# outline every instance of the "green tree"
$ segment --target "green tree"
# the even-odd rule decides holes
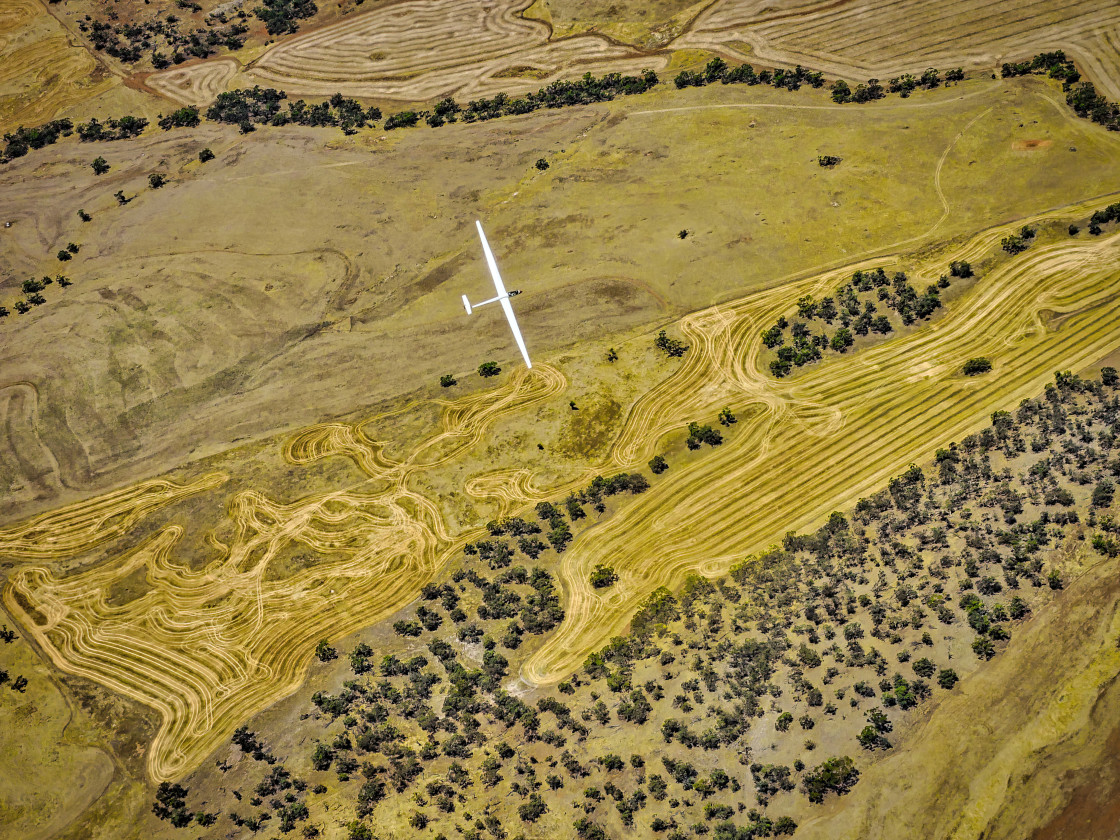
[[[995,648],[993,642],[985,637],[981,636],[976,638],[972,644],[972,648],[975,654],[982,659],[987,660],[991,659],[995,654]]]
[[[959,677],[953,669],[941,669],[938,675],[938,683],[941,688],[946,689],[952,689],[959,680]]]
[[[604,564],[597,564],[594,568],[589,577],[589,581],[593,587],[597,589],[609,587],[618,581],[618,576],[613,568]]]
[[[649,461],[649,467],[654,474],[660,474],[664,472],[669,468],[666,460],[662,455],[657,455]]]
[[[208,148],[204,148],[199,153],[198,158],[201,163],[205,163],[215,158],[214,152]]]
[[[830,343],[831,348],[835,351],[842,353],[846,351],[854,342],[854,337],[850,329],[846,327],[841,327],[834,335]]]
[[[454,386],[458,383],[453,374],[443,374],[440,379],[440,385],[445,388]]]
[[[91,166],[96,175],[101,175],[109,171],[111,167],[103,157],[99,156],[91,162]]]
[[[981,357],[968,359],[964,365],[962,370],[965,375],[972,376],[985,373],[991,370],[992,366],[991,362],[987,358]]]
[[[543,158],[541,158],[536,161],[535,166],[539,171],[544,171],[549,168],[549,164],[547,160]]]
[[[337,650],[325,639],[319,641],[316,650],[316,657],[322,662],[327,662],[337,658]]]
[[[480,365],[478,369],[479,376],[485,377],[490,377],[498,375],[501,371],[500,365],[493,361],[488,361]]]
[[[926,658],[922,658],[917,660],[912,664],[912,668],[917,675],[927,679],[933,676],[936,667],[932,660]]]
[[[1112,505],[1114,497],[1114,485],[1109,479],[1101,479],[1096,485],[1092,494],[1091,503],[1093,507],[1102,508],[1106,508]]]
[[[165,185],[167,181],[166,176],[161,173],[151,173],[149,176],[149,184],[152,189],[158,189]]]
[[[832,757],[805,774],[802,783],[803,789],[812,803],[821,803],[829,791],[842,795],[846,793],[857,783],[860,773],[854,766],[854,761],[848,756]]]

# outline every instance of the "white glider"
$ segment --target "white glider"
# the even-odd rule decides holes
[[[471,304],[466,295],[461,296],[468,316],[475,309],[494,302],[500,303],[506,316],[518,347],[529,369],[532,365],[509,299],[521,293],[518,289],[507,292],[499,273],[495,259],[482,228],[480,220],[476,224],[488,266],[497,292],[497,296],[477,304]]]

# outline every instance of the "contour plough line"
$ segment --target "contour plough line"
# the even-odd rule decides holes
[[[732,404],[741,420],[719,451],[675,464],[652,488],[576,539],[561,561],[560,576],[567,598],[565,621],[522,668],[527,682],[551,683],[567,675],[588,652],[623,630],[637,605],[657,586],[679,584],[688,573],[721,574],[738,560],[878,487],[906,463],[931,456],[931,447],[966,434],[992,411],[1039,392],[1054,370],[1090,364],[1120,342],[1120,309],[1113,268],[1120,253],[1120,235],[1032,248],[984,276],[933,325],[805,370],[793,380],[774,380],[759,371],[760,332],[804,293],[824,294],[851,273],[851,265],[688,315],[678,325],[691,348],[674,372],[635,402],[604,461],[557,486],[544,486],[528,468],[498,471],[467,480],[464,492],[511,515],[584,484],[593,473],[636,469],[652,456],[664,435]],[[477,447],[496,421],[563,393],[568,381],[553,366],[520,370],[495,389],[453,401],[435,401],[443,409],[438,429],[396,460],[376,438],[376,420],[321,424],[292,435],[281,449],[286,461],[303,466],[334,455],[350,458],[367,478],[353,486],[283,504],[256,490],[238,491],[227,503],[233,536],[225,544],[207,535],[216,557],[197,571],[174,558],[183,529],[166,526],[136,548],[60,578],[47,566],[112,540],[161,507],[220,484],[226,477],[215,473],[185,484],[149,481],[0,530],[0,552],[30,563],[15,570],[3,592],[4,603],[61,669],[93,680],[157,709],[162,720],[146,760],[152,780],[180,778],[220,744],[239,723],[299,687],[319,639],[339,639],[400,609],[482,528],[451,534],[437,505],[412,487],[412,479]],[[150,588],[126,604],[110,605],[104,595],[114,583],[143,567]],[[316,564],[278,580],[266,574],[281,552],[294,548],[317,555]],[[1013,228],[1005,226],[980,233],[953,254],[975,262]],[[589,571],[600,561],[612,565],[621,578],[604,596],[589,586]],[[967,380],[957,375],[963,361],[979,354],[994,359],[993,375]],[[1088,213],[1107,202],[1099,200],[1061,213]],[[1062,316],[1043,324],[1043,310]]]

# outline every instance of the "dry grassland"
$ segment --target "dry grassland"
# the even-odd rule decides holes
[[[970,677],[960,691],[940,699],[894,753],[871,765],[851,795],[800,825],[797,837],[834,839],[916,837],[970,838],[974,837],[1103,840],[1115,836],[1115,749],[1120,688],[1115,676],[1120,667],[1120,616],[1116,561],[1099,559],[1052,607],[1038,614],[1007,652]]]
[[[952,239],[920,257],[916,279],[933,279],[952,258],[983,262],[1030,211],[1094,193],[1116,165],[1116,139],[1068,115],[1043,81],[974,84],[858,110],[768,90],[664,92],[640,100],[490,124],[316,143],[317,132],[288,128],[246,139],[216,126],[96,147],[115,167],[100,179],[87,172],[91,148],[66,142],[14,163],[2,176],[16,222],[5,242],[9,288],[47,270],[58,242],[81,239],[68,295],[2,325],[5,381],[7,517],[73,502],[0,531],[0,554],[13,569],[3,600],[58,667],[157,709],[162,723],[146,759],[150,779],[177,778],[204,759],[235,726],[302,682],[318,638],[340,638],[401,608],[489,515],[512,513],[586,482],[590,471],[638,468],[686,424],[731,405],[742,420],[723,449],[673,471],[648,493],[581,537],[562,560],[568,618],[523,669],[530,682],[554,682],[626,623],[636,604],[657,585],[678,583],[688,571],[721,574],[731,562],[883,483],[897,468],[976,426],[990,412],[1040,390],[1056,368],[1081,368],[1120,344],[1114,275],[1118,236],[1038,247],[990,272],[935,325],[778,383],[758,373],[759,331],[802,294],[827,291],[855,267]],[[587,380],[573,384],[571,356],[556,356],[597,336],[638,332],[699,306],[678,325],[693,349],[660,385],[638,376],[606,455],[564,444],[569,469],[527,467],[545,406],[607,389]],[[377,419],[310,425],[509,350],[504,324],[479,319],[464,331],[457,296],[485,285],[469,223],[484,214],[507,275],[532,291],[519,311],[541,365],[494,388],[424,405],[440,426],[382,440]],[[253,485],[196,469],[170,479],[136,480],[228,448],[236,435],[258,437],[303,425],[284,444],[290,483]],[[303,482],[336,461],[337,454],[361,471],[358,480],[310,492]],[[964,359],[982,353],[996,361],[995,376],[963,382],[956,373]],[[606,560],[622,577],[605,597],[588,589],[588,570]],[[118,209],[112,190],[136,193],[157,168],[173,182]],[[160,519],[200,498],[221,513]],[[497,428],[517,441],[500,454],[486,445]],[[814,157],[835,150],[846,166],[822,171]],[[208,169],[196,163],[203,144],[220,152]],[[1036,217],[1082,218],[1089,204]],[[1026,154],[1014,147],[1026,139],[1053,141]],[[555,164],[543,175],[530,167],[543,154]],[[977,171],[1001,189],[976,190]],[[315,214],[291,196],[316,195]],[[86,226],[73,216],[80,205],[95,214]],[[966,241],[963,232],[1001,223]]]

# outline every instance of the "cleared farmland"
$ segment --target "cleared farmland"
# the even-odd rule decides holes
[[[1120,8],[1107,0],[1073,4],[1019,0],[994,4],[945,0],[929,3],[916,0],[807,3],[799,2],[767,3],[762,10],[754,0],[722,0],[699,14],[689,31],[672,46],[710,49],[747,60],[755,59],[782,65],[803,64],[843,78],[860,79],[919,72],[926,68],[975,65],[985,67],[1045,50],[1064,49],[1073,56],[1110,97],[1120,96],[1120,60],[1116,46],[1120,23]]]
[[[301,95],[327,95],[340,91],[348,95],[405,100],[425,100],[454,93],[470,97],[502,91],[517,92],[535,89],[560,76],[605,69],[637,71],[645,66],[662,67],[666,57],[647,58],[632,48],[615,44],[600,36],[586,35],[549,43],[550,28],[539,21],[523,19],[524,0],[504,0],[488,5],[451,0],[424,2],[405,0],[283,42],[247,67],[242,81],[272,85]],[[151,80],[160,85],[159,74]]]
[[[547,22],[552,12],[520,0],[502,0],[490,6],[456,0],[402,0],[282,41],[232,75],[230,59],[215,59],[149,76],[148,86],[179,101],[205,102],[226,85],[270,84],[298,95],[329,95],[339,91],[349,95],[401,101],[423,101],[454,94],[463,98],[534,90],[555,79],[592,72],[663,70],[676,50],[686,59],[698,50],[720,53],[734,59],[783,66],[801,64],[837,77],[859,80],[961,65],[986,70],[1004,60],[1021,58],[1042,50],[1065,49],[1108,96],[1120,99],[1120,9],[1106,0],[1077,4],[1020,0],[996,5],[955,0],[888,2],[879,1],[814,3],[725,0],[684,9],[649,10],[654,18],[677,15],[653,26],[623,22],[642,19],[647,9],[613,3],[609,11],[578,5],[561,9],[560,38]]]
[[[1077,367],[1100,357],[1120,341],[1117,295],[1110,271],[1120,249],[1120,235],[1036,249],[994,271],[932,328],[820,366],[793,383],[776,383],[756,371],[760,328],[804,293],[827,291],[850,267],[689,315],[679,325],[692,347],[680,369],[636,403],[601,470],[643,465],[666,433],[730,404],[742,415],[741,425],[720,452],[673,471],[651,491],[581,537],[564,557],[561,572],[569,602],[566,622],[527,664],[522,676],[537,683],[561,679],[591,650],[625,626],[634,607],[656,586],[678,583],[689,571],[720,575],[734,561],[875,487],[907,461],[927,456],[930,442],[961,435],[992,410],[1038,391],[1056,368]],[[438,505],[412,487],[422,473],[463,457],[501,417],[521,415],[567,387],[565,376],[548,364],[515,375],[501,387],[452,402],[441,401],[441,426],[397,461],[363,430],[378,420],[312,426],[289,439],[285,459],[302,466],[332,455],[348,456],[369,478],[357,485],[284,504],[254,489],[237,493],[227,503],[233,538],[207,537],[217,557],[196,571],[175,558],[183,527],[166,526],[136,549],[63,578],[44,565],[27,565],[15,571],[3,597],[60,669],[92,679],[159,710],[163,721],[146,760],[152,779],[174,778],[199,763],[238,723],[300,684],[318,638],[338,638],[400,609],[476,531],[450,534]],[[140,521],[147,512],[223,480],[208,475],[191,484],[149,483],[34,519],[0,534],[5,553],[42,563],[69,557]],[[525,469],[482,475],[463,488],[472,496],[499,500],[504,513],[553,497],[587,480],[585,474],[543,489]],[[608,559],[622,578],[605,598],[588,587],[588,571]],[[996,362],[994,376],[964,382],[956,373],[964,359],[984,352]],[[296,549],[310,551],[316,561],[286,577],[271,576],[269,567]],[[104,593],[136,573],[146,580],[147,591],[124,603],[110,602]],[[1008,232],[996,228],[972,240],[958,255],[975,260]]]

